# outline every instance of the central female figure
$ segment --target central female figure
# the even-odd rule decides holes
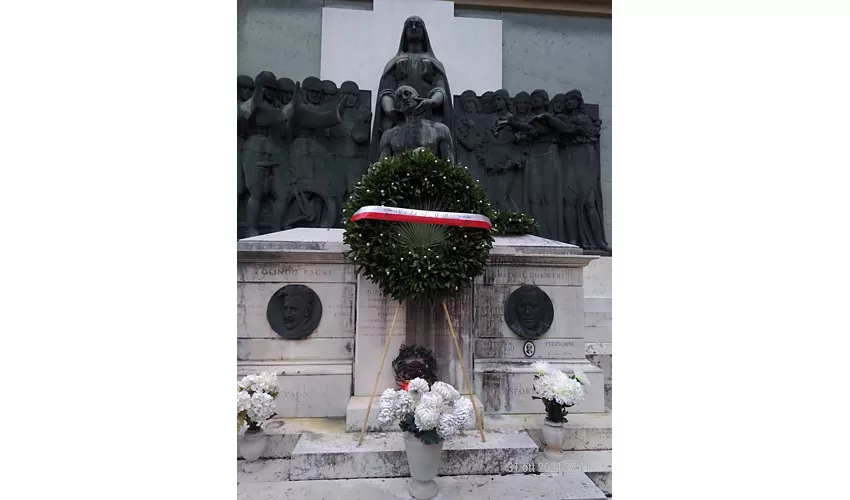
[[[397,109],[395,99],[396,89],[405,85],[412,87],[424,98],[418,106],[417,113],[421,111],[423,118],[442,123],[452,130],[452,96],[443,64],[436,58],[423,20],[417,16],[411,16],[405,21],[397,54],[385,65],[379,85],[373,128],[370,162],[379,161],[379,140],[385,131],[400,123],[394,122],[403,113],[391,113]]]

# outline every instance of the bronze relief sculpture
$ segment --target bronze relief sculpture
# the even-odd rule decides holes
[[[537,339],[546,333],[550,328],[554,319],[554,309],[550,298],[543,290],[534,285],[524,285],[510,294],[504,309],[504,318],[506,323],[513,332],[522,338],[530,340]]]
[[[267,308],[267,319],[272,329],[283,338],[291,340],[303,339],[310,335],[317,327],[322,317],[322,304],[316,293],[310,288],[304,285],[296,284],[285,286],[277,291],[270,299]]]

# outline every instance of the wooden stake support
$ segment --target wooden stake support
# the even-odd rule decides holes
[[[478,412],[473,395],[474,393],[468,372],[466,370],[460,347],[453,326],[445,300],[442,304],[449,327],[457,352],[458,357],[460,361],[462,370],[465,378],[466,386],[469,396],[475,414],[476,424],[479,430],[481,436],[482,442],[486,442],[483,429],[483,421]]]

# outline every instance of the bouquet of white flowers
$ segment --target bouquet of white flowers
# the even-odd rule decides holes
[[[544,403],[548,420],[555,423],[566,421],[567,409],[584,399],[585,395],[584,387],[590,385],[588,379],[581,370],[574,370],[574,375],[568,376],[560,370],[551,368],[546,362],[538,361],[531,366],[535,371],[533,386],[534,394],[533,399],[542,399]]]
[[[430,386],[423,378],[414,378],[408,385],[406,390],[385,389],[380,400],[380,410],[377,417],[379,422],[386,424],[400,419],[400,428],[404,431],[409,432],[426,444],[436,444],[457,434],[474,420],[472,402],[467,398],[461,397],[457,390],[448,384],[439,381]]]
[[[274,398],[278,395],[277,385],[277,377],[275,373],[263,373],[258,375],[254,374],[246,376],[237,383],[237,430],[241,429],[247,422],[250,430],[258,430],[261,424],[270,418],[275,414]]]

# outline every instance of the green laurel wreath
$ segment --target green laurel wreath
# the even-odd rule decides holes
[[[494,242],[491,230],[424,224],[370,220],[350,221],[352,215],[360,208],[370,205],[426,210],[480,214],[492,219],[493,213],[485,193],[466,168],[438,158],[428,151],[420,149],[384,159],[372,165],[355,187],[343,211],[345,223],[344,242],[350,246],[349,256],[355,263],[358,271],[379,285],[383,293],[398,301],[407,299],[437,301],[450,297],[472,283],[475,277],[482,274],[489,261],[489,253]]]
[[[504,210],[505,211],[496,211],[494,217],[491,221],[493,225],[493,232],[497,235],[513,235],[536,234],[538,228],[538,224],[533,217],[522,213]]]

